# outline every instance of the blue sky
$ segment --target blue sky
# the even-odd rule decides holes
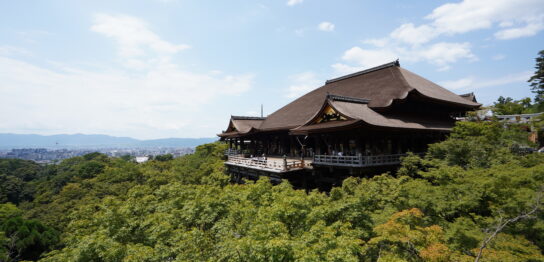
[[[0,132],[46,134],[72,133],[103,134],[141,138],[188,137],[210,137],[226,128],[229,115],[257,115],[263,103],[265,114],[269,114],[301,95],[322,85],[327,79],[399,59],[402,66],[457,93],[475,92],[480,102],[490,105],[499,95],[517,98],[532,96],[526,81],[532,73],[537,52],[544,48],[544,0],[384,1],[320,1],[314,0],[230,1],[147,0],[135,1],[0,1]]]

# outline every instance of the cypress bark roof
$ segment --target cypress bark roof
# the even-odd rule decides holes
[[[236,136],[247,134],[257,129],[262,123],[266,118],[262,117],[242,116],[231,116],[227,130],[217,136],[223,137]]]
[[[294,128],[299,126],[306,122],[322,106],[323,100],[328,93],[359,99],[369,100],[368,106],[374,109],[381,108],[385,108],[391,105],[394,100],[406,98],[410,92],[416,92],[427,98],[436,102],[450,105],[465,110],[472,110],[482,105],[463,98],[436,84],[405,69],[401,68],[397,61],[345,76],[327,81],[325,85],[314,90],[304,95],[268,116],[259,128],[262,131]]]
[[[477,102],[477,101],[474,93],[472,92],[470,93],[458,95],[461,97],[470,101],[478,103]]]
[[[401,67],[399,63],[395,62],[390,63],[337,78],[329,80],[322,86],[304,95],[283,107],[265,118],[240,117],[232,116],[229,125],[229,129],[220,135],[221,137],[247,134],[251,132],[282,130],[289,130],[293,133],[320,129],[336,128],[360,123],[384,127],[441,130],[449,130],[453,125],[453,121],[446,116],[439,119],[432,119],[427,116],[412,116],[388,113],[383,115],[380,110],[391,106],[395,100],[405,100],[409,94],[414,93],[431,103],[444,105],[456,112],[473,110],[481,106],[475,99],[457,95],[438,85]],[[348,120],[327,123],[309,124],[323,108],[325,101],[349,118]]]

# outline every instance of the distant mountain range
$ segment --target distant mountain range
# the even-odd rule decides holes
[[[212,142],[217,140],[217,138],[171,138],[148,140],[141,140],[128,137],[117,137],[105,135],[66,134],[52,135],[47,136],[31,134],[15,134],[5,133],[0,135],[0,149],[21,148],[108,148],[112,147],[124,148],[147,147],[194,147],[203,144]]]

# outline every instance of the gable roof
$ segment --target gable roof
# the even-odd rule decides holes
[[[437,102],[468,110],[474,109],[482,105],[471,101],[467,100],[432,82],[405,69],[401,68],[399,62],[393,62],[337,78],[328,80],[325,85],[314,90],[306,94],[278,110],[267,117],[265,121],[264,120],[258,129],[264,131],[289,129],[301,126],[317,112],[323,104],[323,100],[329,92],[335,95],[368,100],[368,107],[373,109],[380,108],[385,108],[389,106],[397,99],[405,99],[410,92],[416,92],[422,96]]]
[[[231,116],[227,130],[217,136],[223,137],[241,135],[246,134],[258,128],[266,118],[262,117],[242,116]]]
[[[370,108],[367,101],[346,97],[341,97],[341,99],[335,99],[339,96],[328,95],[324,103],[321,107],[320,111],[307,121],[301,126],[290,130],[292,134],[305,134],[309,132],[317,132],[326,131],[332,129],[347,128],[358,124],[362,124],[379,127],[383,127],[409,129],[418,129],[444,131],[452,128],[454,123],[453,119],[449,119],[417,116],[415,115],[384,115],[377,112]],[[315,124],[315,120],[326,106],[330,106],[338,113],[347,118],[347,120],[343,120],[333,121]]]

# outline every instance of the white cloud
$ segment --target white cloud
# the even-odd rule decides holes
[[[473,88],[474,81],[474,77],[465,77],[467,78],[463,78],[455,80],[446,81],[440,82],[441,85],[446,88],[453,90],[461,90],[469,88]]]
[[[535,25],[541,24],[544,20],[544,5],[541,0],[519,0],[515,1],[507,0],[465,0],[458,3],[447,3],[435,9],[426,18],[431,20],[431,25],[439,32],[443,34],[453,34],[464,33],[476,30],[490,28],[494,25],[501,27],[510,27],[516,25],[523,25],[519,28],[527,28],[525,33],[512,33],[510,38],[500,38],[503,35],[499,32],[499,39],[507,39],[533,35],[544,28]],[[527,34],[528,31],[534,34]]]
[[[423,61],[438,66],[437,70],[441,71],[448,70],[451,64],[456,62],[461,59],[476,60],[476,56],[471,52],[469,43],[455,43],[442,42],[424,46],[417,45],[410,47],[405,47],[399,44],[389,44],[383,47],[375,47],[369,48],[353,47],[344,52],[342,59],[345,63],[336,63],[331,66],[335,69],[335,73],[339,75],[351,73],[363,69],[387,63],[399,58],[403,61],[412,62],[419,62]]]
[[[386,48],[380,49],[363,49],[359,47],[354,47],[344,52],[342,58],[343,60],[357,65],[355,68],[361,67],[364,68],[371,67],[392,61],[398,57],[396,52],[392,50]]]
[[[423,60],[435,65],[439,66],[438,70],[441,71],[447,70],[450,68],[450,64],[456,62],[461,59],[476,60],[476,56],[471,52],[469,43],[455,43],[441,42],[429,46],[420,50],[414,51],[414,57],[410,58],[410,53],[405,54],[409,60],[416,61]]]
[[[289,6],[293,6],[299,4],[300,4],[305,0],[288,0],[286,4]]]
[[[314,72],[305,72],[303,73],[297,74],[290,77],[292,84],[288,88],[286,96],[288,98],[297,98],[319,87],[322,85],[322,81],[318,80]]]
[[[173,54],[185,49],[189,48],[189,45],[181,44],[173,44],[163,40],[148,28],[148,25],[143,21],[135,17],[123,15],[96,14],[94,17],[94,23],[91,28],[92,31],[103,34],[116,40],[118,45],[119,54],[124,57],[133,57],[143,55],[147,49],[154,51],[161,54]]]
[[[437,70],[442,71],[450,69],[451,65],[461,60],[472,61],[478,60],[471,50],[471,44],[467,42],[453,42],[443,41],[431,43],[439,37],[465,33],[482,29],[499,28],[494,35],[497,39],[510,39],[533,36],[544,29],[544,3],[540,0],[464,0],[457,3],[446,3],[434,9],[430,14],[425,17],[429,22],[419,25],[411,23],[404,23],[392,31],[386,38],[373,38],[361,41],[366,47],[353,47],[344,52],[342,60],[348,64],[338,63],[331,65],[337,73],[344,73],[353,69],[363,68],[383,64],[397,57],[403,61],[414,62],[423,61],[437,66]]]
[[[323,22],[322,22],[318,25],[318,29],[322,31],[328,31],[326,32],[334,31],[335,27],[336,26],[332,23],[325,21]]]
[[[512,28],[501,30],[495,33],[496,38],[504,40],[517,38],[534,36],[535,35],[540,31],[544,29],[544,19],[541,18],[530,22],[525,25],[526,26]]]
[[[393,31],[390,35],[392,38],[409,44],[415,45],[425,43],[432,39],[436,34],[435,30],[431,26],[423,25],[416,27],[411,23],[407,23],[402,25]]]
[[[122,66],[100,64],[92,70],[60,63],[52,63],[40,66],[0,53],[0,112],[17,112],[17,114],[1,114],[0,119],[0,132],[36,133],[32,130],[38,130],[42,133],[101,133],[142,138],[173,137],[193,137],[212,136],[214,131],[204,134],[199,128],[203,120],[214,121],[208,113],[210,105],[228,96],[235,96],[250,90],[253,77],[249,74],[233,75],[218,71],[202,73],[187,71],[175,62],[171,55],[184,48],[162,40],[140,20],[133,17],[123,16],[102,16],[112,18],[111,23],[98,19],[91,29],[111,37],[115,40],[120,51],[118,55]],[[114,23],[119,17],[128,22]],[[123,32],[131,32],[138,35],[129,36]]]
[[[172,64],[157,65],[143,74],[133,74],[129,71],[117,70],[96,72],[74,68],[67,70],[53,70],[36,66],[13,58],[0,57],[0,111],[5,112],[17,112],[17,114],[3,114],[0,118],[0,132],[38,130],[49,130],[53,133],[63,132],[80,133],[109,133],[147,138],[161,136],[202,136],[201,132],[192,129],[192,125],[200,121],[206,116],[205,107],[223,97],[241,94],[251,87],[252,75],[227,75],[219,77],[187,72]]]
[[[360,71],[368,67],[358,66],[352,66],[341,63],[336,63],[330,66],[334,69],[334,73],[337,75],[346,75],[355,72]]]
[[[444,81],[440,83],[443,87],[454,90],[462,91],[473,90],[481,88],[500,86],[515,83],[525,83],[529,79],[532,74],[531,70],[517,73],[490,79],[482,79],[471,76],[463,78],[456,80]]]
[[[389,45],[390,39],[386,38],[374,38],[372,39],[368,39],[361,41],[364,45],[365,44],[377,47],[385,47],[388,43]]]

